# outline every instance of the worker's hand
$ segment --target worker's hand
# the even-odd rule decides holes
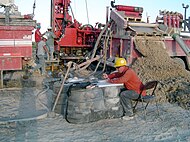
[[[42,34],[43,35],[44,35],[48,32],[47,31]]]
[[[102,77],[105,79],[108,79],[108,76],[105,72]]]

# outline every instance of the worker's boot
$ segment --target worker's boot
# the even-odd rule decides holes
[[[120,119],[126,120],[130,120],[134,118],[135,114],[134,115],[133,111],[129,111],[123,114],[125,115]]]
[[[134,116],[124,116],[120,119],[125,120],[130,120],[134,119]]]

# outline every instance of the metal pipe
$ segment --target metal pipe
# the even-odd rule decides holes
[[[124,11],[131,12],[135,12],[142,13],[143,12],[143,8],[141,7],[128,6],[122,5],[116,5],[116,9],[119,11]]]
[[[5,6],[5,24],[8,25],[9,25],[10,21],[10,6]]]
[[[54,5],[52,4],[54,4],[54,0],[51,0],[51,2],[50,9],[51,7],[50,16],[50,25],[52,28],[54,33],[55,31],[55,26],[54,22],[53,17],[55,17],[54,12],[52,12],[56,9],[54,9]]]
[[[172,37],[180,46],[187,56],[190,56],[190,49],[189,48],[180,37],[178,34],[173,34]]]
[[[34,13],[36,6],[36,0],[34,0],[33,7],[33,13],[32,14],[34,18]]]
[[[3,87],[3,70],[0,71],[1,73],[0,72],[1,77],[1,90]]]
[[[86,7],[87,19],[89,25],[89,20],[88,7],[87,0],[85,0]]]
[[[129,23],[126,25],[134,27],[148,27],[155,28],[159,26],[159,24],[155,24],[145,23]]]
[[[109,6],[107,6],[106,9],[106,24],[109,20]]]

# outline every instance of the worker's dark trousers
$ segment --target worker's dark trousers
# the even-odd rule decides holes
[[[131,90],[124,90],[126,91],[122,91],[120,94],[120,101],[123,108],[124,114],[126,116],[132,116],[133,114],[132,100],[138,99],[139,95],[139,93],[138,95],[135,91]]]

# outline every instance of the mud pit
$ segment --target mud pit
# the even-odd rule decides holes
[[[20,90],[8,91],[7,89],[0,91],[0,121],[15,119],[21,119],[21,121],[14,121],[0,124],[0,141],[4,142],[11,141],[21,142],[24,141],[32,141],[70,142],[99,142],[103,141],[116,142],[128,142],[135,141],[139,142],[144,141],[150,142],[155,141],[164,141],[171,142],[175,141],[188,142],[190,141],[190,115],[189,111],[190,93],[190,87],[189,80],[190,82],[189,72],[183,69],[183,66],[170,58],[163,48],[163,44],[159,42],[155,43],[151,38],[146,38],[145,42],[139,39],[136,40],[136,44],[144,55],[144,57],[137,59],[132,68],[136,71],[143,82],[151,80],[159,80],[160,83],[156,92],[159,98],[159,104],[160,116],[157,116],[155,104],[151,104],[148,108],[148,113],[146,121],[143,116],[143,111],[139,108],[136,116],[133,120],[127,121],[119,119],[107,119],[96,122],[85,124],[69,124],[61,115],[57,115],[54,117],[44,116],[39,119],[37,117],[42,114],[47,113],[47,109],[51,109],[48,102],[53,96],[53,92],[49,89],[43,87],[41,83],[44,78],[35,75],[33,79],[37,80],[36,87],[30,88],[25,87]],[[37,119],[30,120],[26,119],[32,117]],[[36,95],[45,90],[46,91],[40,95]]]

